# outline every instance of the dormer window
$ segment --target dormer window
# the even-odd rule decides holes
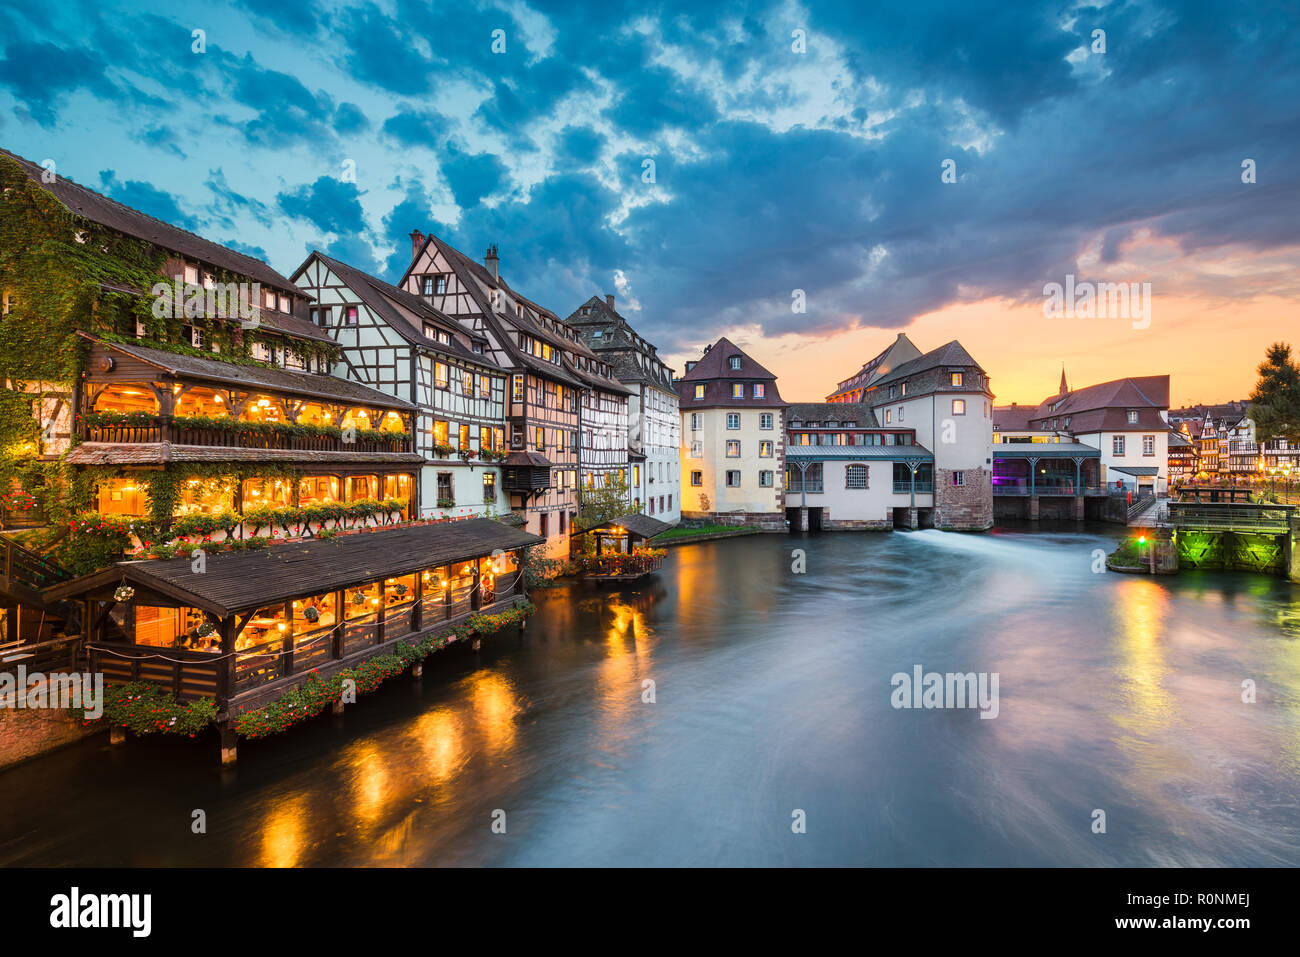
[[[1138,420],[1138,410],[1131,409],[1127,411],[1127,422],[1130,424],[1137,424]]]
[[[733,371],[737,371],[741,369],[741,356],[731,356],[729,360],[730,367]]]
[[[197,266],[189,265],[185,265],[183,272],[184,282],[189,285],[197,285],[199,280],[199,271]]]
[[[279,295],[279,311],[285,314],[292,314],[292,309],[291,298],[287,295],[283,293]]]
[[[951,373],[951,385],[955,387],[963,387],[963,373],[959,371],[955,371]]]
[[[263,300],[262,304],[264,308],[271,309],[276,309],[276,293],[272,290],[266,288],[263,292]]]

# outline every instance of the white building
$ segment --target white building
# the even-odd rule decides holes
[[[1099,452],[1099,484],[1114,491],[1131,491],[1135,494],[1166,494],[1168,487],[1169,375],[1124,378],[1070,391],[1063,372],[1059,391],[1031,410],[1016,406],[998,407],[998,442],[1002,443],[1005,433],[1062,437]]]
[[[632,510],[644,512],[672,525],[681,518],[680,416],[678,395],[673,386],[671,370],[658,358],[656,347],[639,335],[616,309],[613,294],[602,300],[594,295],[565,320],[577,330],[586,345],[611,367],[615,377],[629,389],[625,440]]]

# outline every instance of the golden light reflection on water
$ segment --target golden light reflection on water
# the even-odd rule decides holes
[[[495,754],[510,749],[516,742],[516,716],[524,710],[522,704],[510,682],[500,674],[491,672],[477,672],[469,678],[469,704],[482,745],[480,750]]]
[[[359,825],[373,825],[381,821],[393,797],[390,791],[387,752],[383,750],[372,740],[361,740],[353,747],[349,762],[352,770],[353,799],[350,806]]]
[[[307,804],[305,796],[299,796],[274,803],[261,828],[262,840],[260,858],[257,862],[257,866],[277,868],[284,868],[296,866],[304,846],[304,833],[307,814]]]
[[[451,709],[441,708],[421,715],[415,722],[412,732],[415,742],[415,750],[421,757],[424,783],[438,787],[452,780],[463,765],[467,755],[464,740],[464,731],[461,716]]]
[[[1174,700],[1165,684],[1168,674],[1162,642],[1169,598],[1163,587],[1146,578],[1127,578],[1119,584],[1116,606],[1119,628],[1118,635],[1123,665],[1120,677],[1124,684],[1123,709],[1114,715],[1116,722],[1142,738],[1165,727],[1174,719]]]

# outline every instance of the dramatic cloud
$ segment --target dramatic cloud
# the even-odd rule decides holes
[[[988,300],[1027,304],[1066,273],[1152,281],[1156,293],[1224,300],[1297,292],[1296,250],[1300,248],[1300,34],[1286,4],[1209,6],[1153,0],[1071,5],[923,1],[904,4],[788,0],[704,6],[685,0],[588,4],[511,0],[431,6],[418,0],[250,3],[209,33],[206,54],[190,54],[190,18],[155,0],[138,9],[71,0],[65,5],[0,12],[9,40],[0,57],[0,107],[5,145],[90,178],[103,166],[112,195],[157,215],[267,250],[276,268],[290,272],[313,244],[395,281],[409,262],[409,230],[435,231],[475,257],[495,241],[509,282],[563,315],[594,292],[636,293],[638,327],[671,353],[729,326],[760,327],[767,335],[820,336],[858,326],[897,327],[950,305]],[[1267,283],[1240,263],[1250,254],[1269,264]],[[790,311],[792,290],[805,290],[808,312]],[[1242,182],[1244,161],[1256,168],[1257,182]]]

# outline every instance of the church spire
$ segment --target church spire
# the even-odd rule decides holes
[[[1064,367],[1063,363],[1060,382],[1060,386],[1058,394],[1064,394],[1069,391]]]

